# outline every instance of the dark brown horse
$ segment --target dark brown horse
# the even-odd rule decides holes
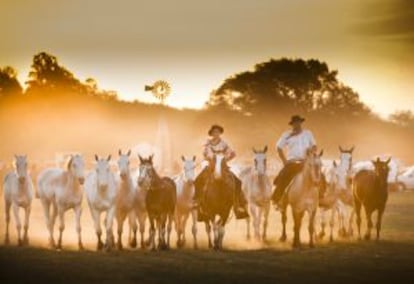
[[[160,177],[155,170],[153,166],[153,156],[151,155],[148,159],[144,159],[139,155],[140,163],[138,182],[139,186],[147,190],[146,199],[145,201],[150,223],[150,230],[149,245],[152,250],[155,250],[155,241],[156,225],[158,230],[158,249],[169,249],[171,231],[174,218],[176,202],[176,186],[173,180],[167,177]]]
[[[215,152],[214,157],[209,166],[209,175],[206,181],[206,184],[202,201],[200,205],[202,211],[206,216],[205,221],[209,242],[209,247],[218,250],[222,249],[223,240],[225,232],[225,225],[228,219],[233,203],[235,196],[235,181],[233,176],[229,169],[224,156],[223,152]],[[211,241],[211,228],[213,228],[214,238],[214,247]]]
[[[357,218],[357,223],[359,238],[361,240],[361,234],[360,230],[361,224],[361,206],[363,206],[365,210],[367,221],[367,231],[364,238],[369,241],[371,237],[371,230],[373,226],[372,217],[372,212],[377,211],[377,219],[376,228],[377,232],[376,239],[379,240],[383,213],[385,208],[388,197],[388,188],[387,179],[389,171],[389,167],[388,165],[391,159],[384,162],[377,158],[378,159],[372,162],[375,168],[374,170],[362,170],[357,173],[354,179],[353,190],[354,205]]]

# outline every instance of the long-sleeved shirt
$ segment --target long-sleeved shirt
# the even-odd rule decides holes
[[[214,152],[222,152],[227,160],[230,160],[235,157],[235,153],[233,149],[222,139],[220,139],[218,143],[214,144],[213,143],[211,139],[208,139],[204,146],[203,154],[205,159],[209,160],[213,158],[214,156]]]

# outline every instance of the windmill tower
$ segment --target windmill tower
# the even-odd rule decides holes
[[[155,143],[156,146],[159,150],[159,156],[155,158],[155,162],[159,170],[164,174],[170,174],[172,170],[173,161],[172,156],[172,145],[170,137],[169,129],[167,120],[163,112],[161,112],[159,117],[158,126]],[[145,91],[150,91],[155,98],[159,101],[161,105],[165,105],[165,99],[169,96],[171,92],[171,88],[168,82],[160,80],[155,82],[150,86],[145,86]]]

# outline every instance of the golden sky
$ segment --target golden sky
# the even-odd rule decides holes
[[[339,78],[360,93],[363,101],[383,116],[398,109],[414,109],[414,2],[410,0],[255,0],[179,0],[171,1],[149,0],[119,0],[115,1],[85,0],[58,1],[53,0],[0,0],[0,66],[9,65],[16,67],[23,82],[26,78],[32,57],[36,52],[47,51],[58,57],[61,63],[81,79],[92,77],[96,79],[101,87],[118,91],[122,99],[152,101],[151,96],[143,91],[145,85],[159,79],[171,81],[173,92],[168,104],[180,107],[201,107],[208,97],[211,90],[219,86],[222,80],[231,74],[251,68],[255,63],[273,58],[286,57],[317,58],[327,62],[331,68],[339,70]]]

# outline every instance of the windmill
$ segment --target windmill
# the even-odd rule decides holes
[[[163,80],[159,80],[150,85],[146,85],[145,87],[145,91],[150,91],[153,95],[154,97],[160,101],[162,105],[164,105],[166,98],[170,95],[171,91],[171,89],[170,85],[167,81]]]

